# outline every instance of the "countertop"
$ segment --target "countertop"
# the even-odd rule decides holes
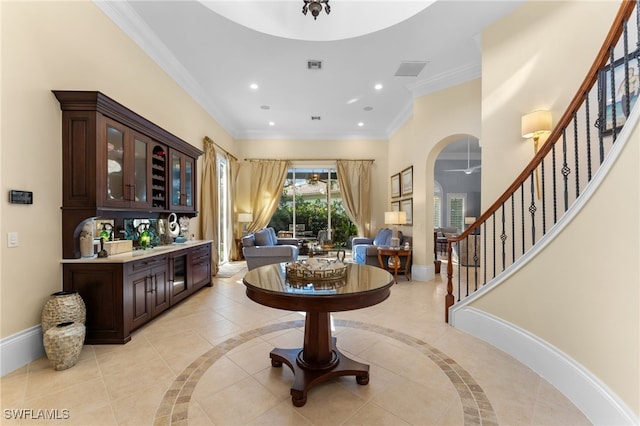
[[[170,245],[163,245],[148,249],[135,250],[130,252],[117,254],[102,258],[95,257],[89,258],[67,259],[62,259],[60,263],[124,263],[141,260],[150,257],[173,252],[188,248],[194,247],[213,242],[210,240],[196,240],[183,243],[174,243]]]

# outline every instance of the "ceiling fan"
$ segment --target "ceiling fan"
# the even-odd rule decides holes
[[[449,169],[444,171],[461,171],[468,175],[479,172],[481,168],[481,165],[479,165],[471,167],[470,164],[470,142],[468,138],[467,141],[467,168],[465,169]]]

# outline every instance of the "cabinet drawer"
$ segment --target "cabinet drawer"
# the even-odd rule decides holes
[[[136,271],[147,268],[153,267],[164,263],[168,263],[168,255],[160,255],[148,258],[131,263],[131,270]]]

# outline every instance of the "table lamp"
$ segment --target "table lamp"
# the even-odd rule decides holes
[[[398,225],[406,224],[407,221],[406,216],[406,212],[402,211],[393,211],[389,212],[385,212],[385,224],[389,225],[393,225],[393,232],[392,237],[389,244],[393,247],[398,247],[400,244],[400,240],[398,237]]]
[[[251,223],[253,221],[253,217],[251,213],[239,213],[238,216],[238,222],[242,224],[243,224],[243,236],[247,236],[247,223]]]

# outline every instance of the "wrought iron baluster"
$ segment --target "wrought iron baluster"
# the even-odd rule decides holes
[[[568,176],[571,171],[567,163],[567,151],[566,132],[566,128],[565,128],[562,135],[563,161],[562,174],[564,178],[564,213],[568,210]]]
[[[578,198],[580,194],[579,170],[579,154],[578,135],[577,114],[575,111],[573,115],[574,139],[574,153],[575,175],[576,198]]]
[[[495,253],[496,243],[496,225],[495,212],[492,214],[493,232],[493,278],[495,278],[496,274],[496,257]]]
[[[599,117],[595,124],[598,129],[599,149],[599,156],[600,164],[602,164],[604,160],[604,133],[603,131],[606,125],[606,110],[604,98],[605,94],[606,80],[601,72],[598,78],[598,87],[597,89],[598,93],[599,107],[598,105]]]
[[[610,49],[610,84],[611,82],[610,94],[612,101],[612,106],[611,110],[612,120],[613,142],[617,139],[617,123],[615,103],[616,96],[615,81],[615,72],[614,74],[615,67],[614,48],[613,45]],[[606,125],[606,119],[605,121],[605,127]]]
[[[552,165],[553,187],[553,224],[557,223],[557,181],[556,177],[557,173],[556,156],[556,144],[553,144],[552,149]]]
[[[536,242],[535,234],[536,236],[535,217],[535,213],[537,209],[535,205],[535,198],[534,177],[534,173],[532,170],[530,180],[531,178],[531,203],[528,210],[531,215],[531,229],[532,247]]]
[[[487,280],[487,256],[488,258],[487,251],[487,222],[486,220],[483,224],[484,230],[483,228],[482,234],[482,238],[481,236],[484,246],[484,251],[482,251],[486,254],[483,256],[483,262],[484,266],[483,270],[484,280],[484,284],[486,284]]]
[[[628,41],[627,24],[627,20],[623,24],[623,39],[624,61],[624,95],[621,101],[623,109],[623,113],[626,119],[629,115],[630,111],[630,104],[629,71],[629,62]],[[615,109],[615,97],[613,103]]]
[[[515,205],[514,194],[512,193],[510,198],[511,200],[511,208],[512,212],[511,217],[511,233],[512,239],[511,237],[512,243],[512,263],[516,262],[515,261]]]
[[[502,222],[502,232],[500,236],[500,238],[502,242],[502,271],[504,271],[506,267],[506,251],[505,246],[507,235],[506,237],[505,228],[505,213],[504,204],[503,202],[501,210]]]
[[[589,126],[590,120],[590,111],[589,94],[587,91],[584,96],[586,119],[585,127],[586,133],[586,139],[587,159],[587,163],[588,181],[591,181],[592,177],[591,149],[591,134]]]
[[[479,259],[477,251],[478,238],[476,235],[477,230],[474,230],[472,236],[473,234],[474,248],[474,255],[473,259],[474,275],[475,291],[479,290],[478,289],[478,271],[479,263],[478,261]]]
[[[520,185],[521,201],[521,233],[522,251],[521,255],[524,255],[525,251],[525,216],[524,211],[525,213],[524,200],[524,182]]]
[[[545,157],[543,157],[541,161],[542,183],[542,235],[546,235],[546,204],[545,181]]]

